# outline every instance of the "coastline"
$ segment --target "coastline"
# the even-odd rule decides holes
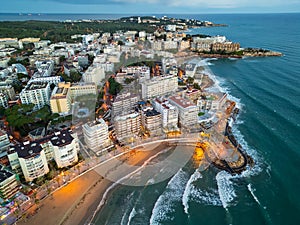
[[[34,209],[29,210],[28,214],[33,214],[33,216],[18,221],[18,224],[24,225],[29,223],[35,225],[43,224],[48,225],[56,224],[67,225],[77,225],[86,224],[91,219],[99,204],[102,201],[104,194],[109,187],[115,183],[106,179],[105,179],[95,171],[92,170],[73,181],[51,195],[41,201],[38,211]],[[147,151],[138,151],[130,152],[125,155],[118,157],[123,164],[126,163],[130,165],[141,165],[148,159],[162,150],[158,147],[153,150]],[[111,193],[118,185],[110,190]],[[130,157],[126,156],[130,153]]]

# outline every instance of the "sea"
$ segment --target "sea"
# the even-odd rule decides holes
[[[215,23],[225,23],[228,27],[197,28],[188,32],[192,34],[225,35],[229,40],[240,43],[242,47],[254,47],[268,49],[284,53],[282,57],[270,57],[234,59],[212,59],[206,61],[209,68],[220,88],[236,101],[241,108],[237,121],[233,125],[233,132],[239,142],[248,154],[252,156],[256,165],[239,175],[233,175],[209,166],[205,171],[196,167],[190,161],[176,172],[171,178],[156,184],[139,187],[120,185],[109,193],[109,197],[102,208],[95,215],[94,220],[85,222],[100,225],[106,224],[137,225],[153,224],[172,225],[253,225],[267,224],[284,225],[295,225],[300,224],[300,54],[300,13],[294,13],[290,14],[216,14],[166,15],[176,17],[211,21]],[[89,19],[89,15],[72,16],[73,19]],[[60,15],[59,20],[72,19],[65,15]],[[95,18],[105,18],[105,15],[92,16]],[[1,14],[0,20],[4,20]]]

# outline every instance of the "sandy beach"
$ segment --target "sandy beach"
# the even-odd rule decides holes
[[[26,224],[41,225],[39,224],[48,225],[56,225],[60,224],[69,225],[84,224],[88,222],[92,216],[93,213],[96,209],[104,194],[106,189],[114,183],[104,178],[99,174],[93,170],[88,172],[65,186],[48,197],[39,203],[40,208],[36,214],[26,219],[18,221],[18,224],[24,225]],[[166,146],[162,145],[161,147],[153,146],[151,151],[136,150],[129,153],[118,158],[121,163],[131,165],[141,165],[150,157],[156,154]],[[97,170],[102,168],[100,166]]]

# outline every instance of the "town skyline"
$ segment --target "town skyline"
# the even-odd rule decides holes
[[[113,13],[120,14],[163,13],[195,13],[265,13],[291,13],[300,12],[300,1],[296,0],[287,2],[282,0],[278,0],[270,2],[269,0],[254,1],[242,0],[244,1],[228,0],[223,1],[219,0],[206,1],[202,0],[188,0],[186,1],[178,0],[170,2],[163,0],[148,0],[144,1],[138,0],[109,0],[105,1],[101,0],[89,0],[85,1],[81,0],[26,0],[11,0],[3,4],[0,10],[0,13],[59,13],[90,14]],[[168,7],[160,7],[163,5]]]

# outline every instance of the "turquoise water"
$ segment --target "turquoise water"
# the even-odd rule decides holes
[[[284,57],[256,58],[249,58],[236,60],[224,59],[211,61],[210,69],[217,75],[221,86],[237,99],[242,107],[242,111],[238,118],[238,122],[233,128],[235,134],[249,154],[255,158],[256,166],[241,175],[235,176],[210,168],[200,173],[189,163],[172,178],[164,182],[146,187],[132,187],[122,186],[111,193],[111,197],[93,221],[96,224],[168,224],[269,224],[300,224],[300,178],[299,174],[300,164],[300,137],[300,27],[300,14],[264,14],[238,15],[227,15],[183,16],[223,23],[228,23],[228,27],[194,29],[192,33],[218,34],[227,36],[230,40],[240,42],[243,47],[261,47],[279,51],[283,53]]]

